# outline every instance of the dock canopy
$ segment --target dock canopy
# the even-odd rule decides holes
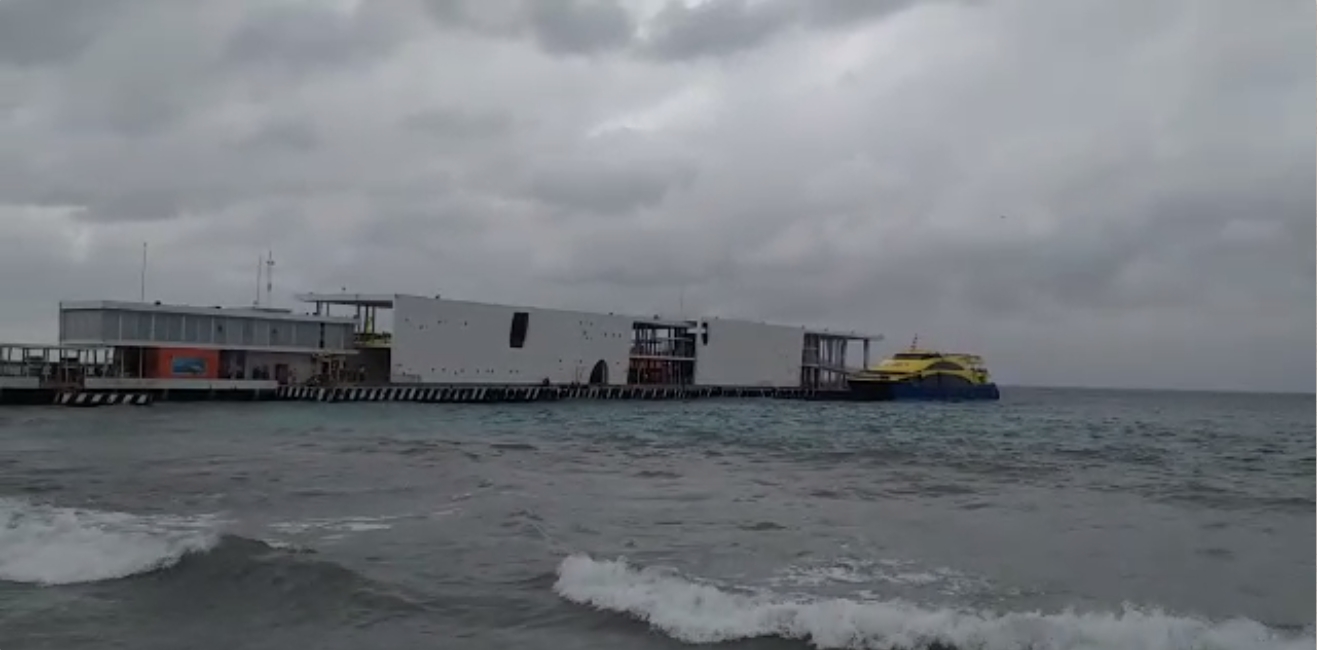
[[[804,328],[807,334],[815,335],[821,338],[839,340],[881,342],[886,338],[883,334],[872,333],[872,334],[853,331],[837,331],[826,329],[808,328]]]
[[[336,305],[392,309],[394,305],[394,296],[390,294],[333,293],[305,293],[296,295],[296,299],[303,302],[330,305]]]

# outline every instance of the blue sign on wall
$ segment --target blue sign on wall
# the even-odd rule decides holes
[[[204,376],[207,372],[207,366],[206,359],[198,357],[194,357],[176,356],[171,359],[171,373],[176,376]]]

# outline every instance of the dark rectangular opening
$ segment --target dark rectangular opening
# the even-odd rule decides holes
[[[515,348],[523,348],[528,328],[528,312],[522,312],[514,312],[511,324],[510,339],[510,347]]]

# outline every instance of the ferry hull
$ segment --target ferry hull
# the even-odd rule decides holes
[[[961,401],[1000,400],[999,388],[994,383],[965,386],[933,386],[899,382],[851,381],[849,387],[851,399],[858,401]]]

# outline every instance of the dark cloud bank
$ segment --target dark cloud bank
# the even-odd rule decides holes
[[[1312,391],[1314,343],[1314,69],[1311,3],[1168,0],[1109,2],[786,0],[682,2],[391,0],[387,2],[175,2],[163,0],[0,0],[0,265],[3,339],[53,339],[54,303],[62,298],[135,297],[141,241],[151,240],[151,297],[199,303],[250,302],[258,253],[276,250],[278,298],[310,289],[394,290],[615,311],[692,311],[881,331],[894,346],[910,339],[983,352],[1007,383],[1062,384]]]

